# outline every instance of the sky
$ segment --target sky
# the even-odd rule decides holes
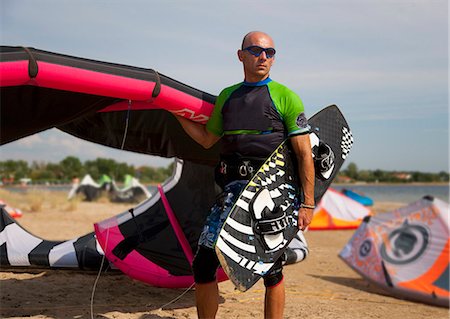
[[[243,80],[242,66],[235,55],[245,33],[254,30],[265,31],[273,37],[278,52],[271,73],[271,78],[287,86],[299,95],[303,101],[307,115],[311,116],[329,104],[337,104],[346,118],[355,138],[355,143],[345,165],[354,162],[359,169],[436,172],[449,170],[448,20],[449,10],[447,0],[336,0],[258,1],[232,0],[224,1],[80,0],[76,1],[58,0],[1,0],[0,6],[1,45],[24,46],[91,59],[154,69],[163,74],[201,90],[216,95],[225,87]],[[167,166],[172,160],[117,150],[83,141],[54,129],[1,146],[0,150],[1,160],[11,159],[36,160],[56,163],[68,156],[77,156],[83,161],[103,157],[134,165]]]

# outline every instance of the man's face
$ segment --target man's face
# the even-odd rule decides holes
[[[245,80],[249,82],[257,82],[266,79],[269,75],[270,70],[274,61],[275,57],[273,56],[270,58],[267,57],[267,52],[263,51],[258,57],[252,54],[246,50],[239,50],[238,53],[239,60],[243,63],[245,76]],[[244,43],[244,48],[252,46],[258,46],[262,48],[274,48],[274,44],[272,39],[268,36],[264,34],[255,34],[248,37]]]

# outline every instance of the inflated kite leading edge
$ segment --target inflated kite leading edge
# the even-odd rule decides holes
[[[207,151],[187,136],[174,117],[169,112],[184,116],[194,121],[205,123],[213,109],[215,96],[196,89],[172,79],[153,70],[86,59],[29,48],[2,46],[0,50],[1,124],[0,145],[55,127],[83,139],[115,148],[165,157],[174,157],[211,165],[217,161],[218,148]]]

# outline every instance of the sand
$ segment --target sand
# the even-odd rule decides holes
[[[131,279],[120,273],[103,273],[98,279],[92,305],[91,300],[94,284],[97,278],[97,272],[58,270],[17,270],[3,269],[0,273],[0,318],[104,318],[127,319],[184,318],[196,318],[196,313],[193,290],[156,288]],[[396,319],[449,318],[448,309],[403,300],[391,297],[367,282],[341,261],[337,255],[354,232],[348,231],[311,231],[306,234],[310,249],[310,256],[303,262],[285,267],[286,301],[285,318],[328,318],[332,319],[345,318],[383,318]],[[23,227],[42,238],[55,240],[70,239],[93,231],[93,223],[117,214],[127,209],[128,205],[111,203],[104,201],[99,203],[79,203],[70,211],[63,211],[59,208],[44,204],[42,210],[37,212],[24,212],[24,216],[17,220]],[[220,284],[220,304],[217,318],[262,318],[264,288],[261,281],[245,293],[237,292],[228,280]],[[399,203],[376,203],[374,210],[378,212],[387,211],[403,205]],[[180,299],[173,303],[165,305],[183,294]]]

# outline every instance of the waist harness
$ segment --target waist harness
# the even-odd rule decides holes
[[[217,184],[223,188],[227,184],[233,181],[238,180],[251,180],[251,179],[261,166],[264,162],[266,160],[262,158],[248,157],[243,157],[238,154],[233,154],[231,155],[222,155],[220,160],[215,170],[215,175]]]

